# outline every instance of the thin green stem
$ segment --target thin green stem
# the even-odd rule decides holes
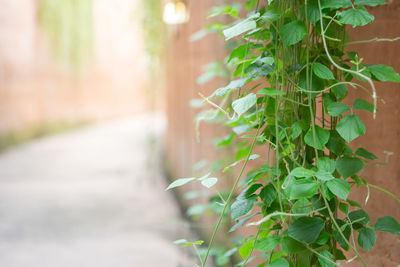
[[[249,254],[246,258],[242,263],[240,266],[241,266],[241,267],[246,265],[252,254],[254,250],[256,244],[258,240],[259,235],[261,231],[261,227],[263,226],[259,225],[256,236],[255,237],[254,243]]]
[[[375,86],[371,79],[367,76],[358,71],[354,71],[350,69],[346,69],[338,65],[332,58],[329,52],[326,41],[325,34],[325,30],[324,28],[322,18],[320,21],[321,35],[325,52],[330,62],[338,69],[342,71],[356,75],[363,79],[365,79],[370,85],[372,89],[372,95],[374,106],[373,115],[374,119],[376,117],[377,103],[377,96]],[[321,18],[322,16],[322,10],[320,2],[320,0],[318,0],[318,5],[320,16]]]
[[[321,195],[324,201],[325,205],[325,206],[327,209],[330,217],[332,221],[338,232],[343,239],[345,243],[349,246],[358,258],[360,259],[364,266],[367,266],[365,262],[361,256],[356,249],[356,248],[353,247],[344,235],[344,234],[337,222],[331,209],[330,208],[329,204],[323,191],[321,187],[320,189]]]
[[[387,190],[375,185],[367,183],[368,186],[374,188],[383,192],[390,196],[394,199],[399,203],[400,203],[400,199],[397,197],[392,193]]]
[[[303,216],[307,216],[315,212],[321,211],[322,210],[326,208],[324,206],[323,208],[317,209],[307,213],[295,213],[279,212],[275,212],[270,214],[266,216],[262,219],[256,222],[250,223],[246,225],[248,226],[259,225],[271,219],[272,217],[277,216],[287,216],[294,217]]]
[[[375,37],[375,38],[367,40],[356,41],[348,42],[344,45],[350,45],[366,43],[377,42],[394,42],[400,40],[400,37],[392,38],[393,39],[385,38],[381,38]]]
[[[249,160],[250,155],[251,155],[253,150],[262,124],[260,123],[257,129],[257,132],[254,138],[249,152],[245,161],[237,178],[236,179],[232,188],[221,213],[218,220],[217,224],[215,227],[210,240],[205,257],[202,264],[202,267],[204,267],[206,263],[212,246],[217,233],[227,208],[234,194],[236,188],[244,171],[245,167],[246,167]]]

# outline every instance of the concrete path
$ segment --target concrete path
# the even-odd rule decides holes
[[[164,190],[166,186],[160,167],[160,149],[165,128],[165,121],[162,116],[144,115],[135,118],[122,120],[102,125],[92,126],[69,133],[44,138],[19,147],[0,155],[0,266],[9,267],[163,267],[193,266],[183,250],[170,242],[189,235],[183,221],[179,219],[179,212],[172,196]]]

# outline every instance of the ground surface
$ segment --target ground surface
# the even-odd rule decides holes
[[[160,266],[164,267],[193,266],[180,248],[170,242],[188,235],[187,231],[179,217],[179,211],[170,193],[165,191],[166,183],[160,168],[160,150],[165,123],[161,116],[144,116],[122,120],[102,125],[92,126],[68,133],[41,139],[6,152],[0,156],[0,266],[11,267],[151,267]]]

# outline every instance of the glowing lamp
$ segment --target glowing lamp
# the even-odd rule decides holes
[[[173,25],[186,23],[189,19],[190,15],[187,9],[186,4],[182,1],[172,1],[170,0],[165,4],[163,14],[163,21],[167,24],[173,24]]]

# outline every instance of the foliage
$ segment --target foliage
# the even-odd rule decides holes
[[[40,0],[38,3],[38,22],[40,26],[44,31],[52,44],[56,58],[69,67],[73,67],[79,70],[83,68],[85,61],[91,56],[93,48],[93,5],[92,0]]]
[[[354,151],[348,144],[366,133],[366,128],[358,115],[360,110],[371,112],[374,117],[377,110],[377,95],[373,81],[400,82],[400,75],[386,65],[364,65],[356,52],[346,52],[349,45],[346,26],[358,27],[371,23],[374,19],[365,7],[385,4],[385,0],[274,0],[262,1],[248,0],[246,6],[249,11],[248,16],[231,24],[208,28],[225,36],[232,51],[223,64],[231,70],[231,80],[209,97],[203,97],[203,102],[213,108],[207,112],[212,115],[201,119],[220,123],[232,129],[230,134],[217,144],[236,148],[235,162],[224,169],[242,165],[228,195],[217,195],[222,206],[218,211],[219,217],[204,256],[200,257],[201,265],[205,267],[217,233],[229,210],[234,224],[231,231],[247,225],[256,225],[258,230],[234,243],[233,248],[243,260],[238,266],[244,266],[256,257],[263,259],[259,266],[339,266],[338,260],[347,260],[342,250],[349,250],[365,264],[358,249],[371,250],[376,242],[375,230],[399,235],[399,223],[390,216],[379,218],[374,225],[360,204],[348,198],[350,191],[359,186],[371,187],[384,191],[400,202],[397,197],[387,191],[369,183],[363,176],[363,171],[375,164],[376,156],[362,147]],[[359,87],[365,93],[366,99],[359,98],[350,106],[344,103],[348,89]],[[236,5],[230,7],[214,8],[213,16],[226,14],[237,18],[238,14]],[[175,181],[170,187],[204,179],[203,177]],[[367,82],[370,89],[358,84],[357,80]],[[265,152],[263,156],[254,154],[254,149]],[[249,160],[254,160],[249,171],[247,167]]]
[[[147,0],[145,1],[141,1],[143,13],[142,22],[142,33],[145,43],[145,49],[147,54],[149,58],[150,69],[155,72],[156,72],[153,78],[159,75],[159,70],[161,63],[163,55],[163,51],[166,38],[165,33],[165,26],[162,21],[162,5],[161,1],[157,0]]]

